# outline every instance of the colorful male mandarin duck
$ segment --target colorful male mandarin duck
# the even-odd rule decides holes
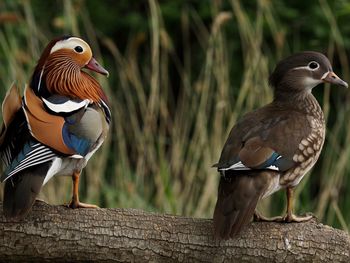
[[[322,54],[315,52],[302,52],[288,57],[280,62],[271,75],[269,80],[274,92],[274,98],[271,103],[245,115],[232,129],[222,151],[219,162],[215,165],[221,175],[218,192],[218,197],[213,217],[215,237],[224,239],[231,238],[240,232],[255,214],[255,219],[268,220],[255,211],[258,201],[281,189],[286,189],[287,197],[287,211],[285,217],[275,217],[269,220],[288,222],[300,222],[310,220],[312,216],[299,217],[293,214],[293,190],[299,183],[304,176],[313,166],[319,157],[325,138],[325,122],[323,112],[317,101],[311,92],[314,87],[321,83],[326,82],[346,87],[349,85],[339,78],[333,71],[329,60]]]
[[[73,197],[68,207],[74,208],[83,207],[96,207],[96,206],[79,202],[78,190],[80,173],[96,150],[100,147],[106,137],[109,127],[111,116],[106,96],[98,82],[91,76],[81,69],[86,68],[104,75],[108,75],[107,71],[93,58],[91,49],[87,43],[78,37],[63,37],[51,41],[42,54],[31,78],[30,85],[26,86],[22,99],[15,85],[10,88],[2,104],[3,122],[0,138],[0,153],[5,169],[0,181],[5,182],[3,204],[3,210],[6,217],[20,219],[24,217],[30,210],[42,186],[46,184],[54,175],[61,175],[72,176],[73,182]]]

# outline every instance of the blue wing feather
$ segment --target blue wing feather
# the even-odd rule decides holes
[[[31,140],[24,144],[22,149],[7,167],[5,171],[1,177],[1,182],[5,181],[12,176],[21,171],[30,167],[46,162],[51,161],[58,156],[48,147],[34,140]]]
[[[275,166],[279,171],[279,167],[274,165],[277,163],[275,163],[278,158],[282,158],[281,157],[277,152],[273,152],[269,158],[270,159],[268,159],[263,163],[256,167],[253,168],[256,169],[268,169],[268,167]]]

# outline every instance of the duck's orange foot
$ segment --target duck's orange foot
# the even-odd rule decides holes
[[[270,218],[268,218],[260,214],[256,211],[255,210],[254,217],[254,221],[257,222],[284,222],[288,223],[293,222],[305,222],[310,220],[315,217],[314,215],[298,216],[292,213],[288,213],[284,216],[278,216]]]
[[[97,205],[84,203],[77,201],[73,201],[73,200],[68,204],[66,206],[73,209],[80,208],[100,208]]]

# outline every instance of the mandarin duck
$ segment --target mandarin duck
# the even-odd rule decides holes
[[[221,174],[218,191],[218,197],[214,212],[213,219],[215,237],[224,239],[231,238],[238,234],[254,215],[254,219],[288,222],[301,222],[310,220],[312,216],[297,216],[293,214],[293,191],[307,172],[311,169],[319,157],[325,138],[325,120],[321,107],[311,92],[314,87],[321,83],[326,82],[341,86],[348,87],[347,83],[340,79],[333,71],[329,60],[322,54],[315,52],[303,52],[290,56],[279,62],[269,79],[270,86],[273,88],[274,96],[273,102],[243,116],[232,129],[224,146],[218,163],[214,165]],[[272,194],[281,189],[286,189],[287,199],[287,210],[285,216],[268,219],[258,214],[256,208],[259,200]]]
[[[3,212],[6,217],[20,219],[28,214],[40,190],[53,176],[58,175],[72,176],[73,182],[73,195],[69,207],[73,208],[84,207],[98,207],[93,205],[81,203],[79,199],[78,190],[80,174],[90,158],[101,145],[106,137],[111,119],[111,115],[106,95],[97,80],[81,69],[85,68],[105,75],[109,73],[94,59],[90,46],[82,39],[69,36],[55,39],[50,42],[43,52],[36,66],[29,85],[25,87],[23,98],[21,98],[15,84],[8,91],[2,104],[3,122],[0,135],[0,154],[4,168],[0,181],[5,182],[3,202]]]

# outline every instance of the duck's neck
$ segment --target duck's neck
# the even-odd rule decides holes
[[[324,119],[323,111],[318,102],[311,92],[311,90],[307,90],[309,91],[290,92],[280,93],[275,93],[274,99],[273,103],[276,105],[282,105],[289,108],[311,115],[319,119]]]
[[[101,99],[107,101],[104,93],[98,82],[91,76],[80,69],[78,65],[67,59],[63,60],[57,59],[52,59],[47,61],[44,65],[33,74],[31,86],[36,92],[38,94],[48,93],[51,94],[57,94],[74,99],[82,99],[80,100],[88,99],[96,103],[100,102]]]

